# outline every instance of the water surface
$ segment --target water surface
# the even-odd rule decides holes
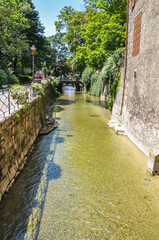
[[[147,171],[147,157],[136,148],[133,143],[123,136],[117,136],[114,131],[107,126],[110,115],[109,111],[102,107],[98,98],[90,97],[78,93],[76,95],[71,87],[67,87],[60,100],[57,116],[58,122],[58,127],[55,131],[44,137],[39,137],[34,145],[35,149],[28,157],[29,160],[23,172],[10,191],[5,202],[0,212],[0,239],[29,239],[50,240],[54,239],[61,240],[107,239],[114,240],[120,239],[124,240],[135,239],[139,240],[141,239],[150,240],[159,239],[159,194],[158,190],[159,186],[159,177],[151,177]]]

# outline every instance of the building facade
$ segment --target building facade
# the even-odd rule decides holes
[[[112,121],[119,121],[122,125],[127,135],[144,153],[148,155],[151,149],[155,149],[159,147],[159,0],[129,0],[128,5],[128,21],[127,44],[126,59],[124,68],[125,74],[125,79],[123,74],[121,81],[121,88],[117,94],[112,113]]]

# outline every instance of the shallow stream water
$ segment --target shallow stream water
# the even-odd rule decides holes
[[[27,239],[32,240],[36,239],[43,240],[82,240],[86,239],[95,240],[119,240],[117,239],[126,240],[155,240],[159,239],[159,177],[156,176],[152,178],[147,171],[147,157],[135,147],[133,143],[126,137],[116,135],[114,131],[107,126],[110,116],[109,111],[102,107],[98,98],[86,96],[79,93],[75,93],[73,87],[66,87],[58,105],[58,111],[57,116],[58,124],[58,128],[46,136],[39,137],[34,145],[34,151],[28,155],[28,161],[22,173],[14,184],[0,210],[0,240],[17,239],[15,240]]]

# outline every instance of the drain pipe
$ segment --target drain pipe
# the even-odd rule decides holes
[[[123,89],[122,100],[120,112],[120,117],[122,114],[123,106],[125,94],[126,77],[127,69],[127,59],[128,45],[128,30],[129,16],[129,4],[130,0],[128,0],[127,5],[127,21],[126,36],[126,42],[125,57],[125,63],[124,78],[124,82]]]

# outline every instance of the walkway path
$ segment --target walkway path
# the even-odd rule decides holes
[[[5,120],[8,117],[19,109],[22,108],[22,105],[18,104],[17,100],[12,98],[11,93],[10,95],[9,89],[0,89],[0,122]],[[35,97],[36,99],[36,95],[33,95],[31,89],[29,85],[28,87],[29,89],[31,94],[29,94],[29,101],[32,101]]]

